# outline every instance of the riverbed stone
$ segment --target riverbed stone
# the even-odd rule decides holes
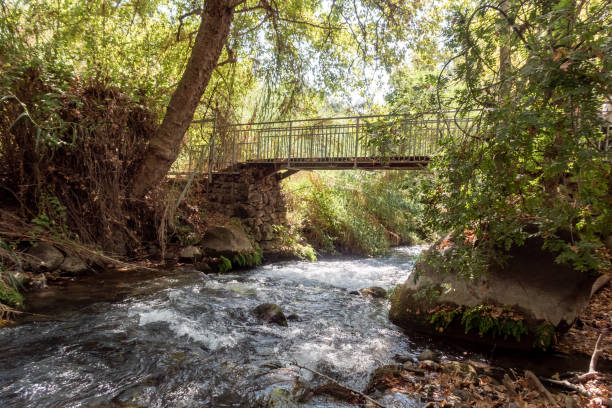
[[[251,253],[254,251],[253,245],[244,231],[240,227],[229,225],[224,226],[215,226],[207,230],[199,245],[206,255],[214,257],[224,256],[230,258],[238,254]]]
[[[260,319],[267,323],[275,324],[286,327],[288,326],[286,317],[279,306],[275,304],[271,303],[266,303],[258,305],[253,311],[253,314]]]
[[[418,360],[421,361],[429,360],[434,361],[438,361],[437,354],[432,351],[433,350],[428,349],[424,349],[417,357]]]
[[[29,255],[27,260],[28,264],[34,271],[41,272],[52,272],[59,268],[64,260],[64,254],[52,245],[45,243],[39,242],[26,251],[27,255]]]
[[[385,289],[381,287],[373,286],[374,287],[369,287],[361,289],[359,292],[360,295],[365,297],[380,298],[385,298],[387,293]]]
[[[88,270],[88,266],[86,262],[81,259],[77,257],[71,256],[66,256],[59,268],[63,272],[67,274],[77,275],[85,272]]]
[[[202,252],[198,247],[190,245],[182,249],[180,253],[179,254],[179,260],[183,261],[184,262],[193,262],[198,260],[202,258]]]
[[[522,343],[510,338],[479,336],[478,331],[473,330],[466,334],[463,327],[451,326],[441,335],[488,343],[492,341],[500,346],[509,347],[528,348],[534,346],[535,334],[542,324],[550,324],[559,332],[567,329],[588,303],[594,279],[593,274],[573,270],[570,266],[555,262],[556,255],[542,249],[543,242],[539,239],[529,238],[522,247],[516,247],[507,252],[508,258],[503,266],[494,263],[480,279],[468,282],[456,274],[442,272],[442,268],[423,262],[414,265],[418,280],[411,276],[401,285],[396,288],[392,297],[389,315],[391,321],[401,327],[426,331],[440,335],[428,319],[428,312],[439,306],[460,307],[474,307],[480,305],[492,305],[502,307],[510,307],[524,317],[524,323],[530,334],[521,338]],[[433,245],[428,251],[438,251],[439,258],[448,263],[453,254],[452,247],[452,237],[447,236],[445,245]],[[424,298],[414,294],[436,288],[440,295]]]

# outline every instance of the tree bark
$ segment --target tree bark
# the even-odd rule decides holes
[[[228,37],[234,14],[233,0],[206,0],[201,23],[184,73],[168,104],[163,121],[151,139],[143,161],[138,170],[132,182],[131,191],[131,197],[137,199],[141,198],[164,178],[171,166],[178,156],[183,138],[191,123],[196,109],[213,73]]]

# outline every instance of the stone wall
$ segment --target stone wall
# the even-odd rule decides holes
[[[233,172],[215,173],[210,184],[206,179],[201,182],[200,191],[206,198],[208,210],[240,219],[247,230],[264,250],[272,248],[274,244],[275,235],[273,231],[273,225],[281,225],[286,223],[286,206],[280,183],[280,177],[273,167],[266,165],[259,166],[240,166]]]

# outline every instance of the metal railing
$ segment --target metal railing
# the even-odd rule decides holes
[[[321,162],[324,169],[327,162],[331,167],[339,163],[353,163],[356,168],[360,161],[380,159],[391,161],[426,159],[439,152],[441,139],[447,137],[460,138],[473,123],[469,117],[458,118],[454,112],[431,112],[414,115],[377,115],[346,117],[219,125],[212,121],[194,122],[196,132],[191,136],[199,139],[201,143],[190,142],[181,152],[171,171],[176,173],[228,171],[243,163],[280,163],[286,168],[302,166],[306,163]]]

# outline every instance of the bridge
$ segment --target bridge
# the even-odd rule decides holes
[[[422,169],[440,149],[440,141],[445,137],[460,138],[473,123],[469,117],[460,117],[453,111],[420,113],[413,115],[374,115],[233,124],[221,124],[214,120],[194,121],[192,127],[192,140],[181,152],[171,171],[174,176],[185,176],[192,173],[231,173],[247,166],[267,167],[276,171],[355,169]],[[386,135],[384,140],[379,136]]]
[[[190,139],[183,148],[168,177],[180,180],[186,179],[186,183],[178,199],[177,208],[193,182],[192,194],[199,195],[206,203],[204,209],[239,219],[250,234],[263,248],[272,247],[277,238],[273,226],[286,224],[286,206],[281,180],[300,170],[375,169],[400,169],[413,170],[425,168],[436,153],[440,151],[442,139],[449,139],[461,143],[465,134],[473,132],[476,122],[467,117],[460,117],[454,112],[434,112],[415,115],[376,115],[236,124],[222,123],[217,120],[201,120],[193,122],[189,135]]]

